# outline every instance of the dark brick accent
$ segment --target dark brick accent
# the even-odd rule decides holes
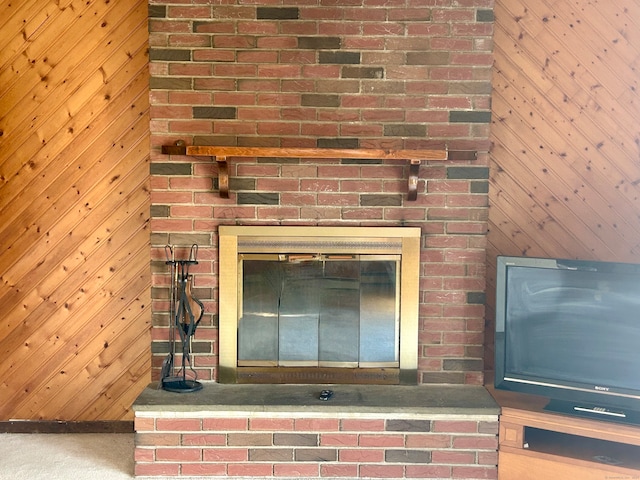
[[[205,118],[214,119],[235,119],[237,114],[237,109],[234,107],[193,107],[193,114],[194,118],[205,119]]]
[[[364,194],[360,196],[360,206],[402,206],[402,198],[400,195],[380,194]]]
[[[450,150],[447,155],[447,160],[477,160],[477,155],[476,151]]]
[[[489,167],[470,167],[460,166],[452,167],[447,167],[447,179],[489,179]]]
[[[252,204],[259,205],[280,205],[280,200],[278,193],[250,193],[252,192],[245,193],[241,192],[237,194],[237,203],[240,205],[248,205]]]
[[[152,232],[150,236],[150,241],[151,245],[158,245],[163,246],[168,244],[169,242],[169,236],[168,234],[163,232],[161,233],[156,232]]]
[[[467,292],[467,303],[470,304],[485,304],[486,298],[486,296],[484,292]]]
[[[192,80],[189,78],[165,78],[151,77],[149,81],[150,85],[150,89],[159,90],[192,90]]]
[[[191,345],[192,352],[196,354],[211,354],[211,344],[210,342],[194,340]],[[182,342],[176,342],[176,348],[180,348],[180,351],[182,351]]]
[[[476,21],[479,22],[493,22],[495,19],[494,15],[494,11],[490,9],[478,9],[476,13]]]
[[[341,41],[339,37],[298,37],[298,48],[305,49],[328,49],[332,50],[341,48]]]
[[[482,359],[443,359],[443,371],[482,371],[484,365]]]
[[[326,107],[340,107],[340,97],[337,95],[311,94],[303,94],[301,98],[301,106]]]
[[[339,52],[323,51],[319,53],[319,64],[360,64],[361,60],[361,54],[358,52]]]
[[[252,147],[280,147],[280,138],[276,137],[260,136],[259,137],[239,136],[237,139],[237,146]]]
[[[296,7],[285,7],[281,8],[275,7],[257,7],[256,16],[257,19],[271,19],[276,20],[299,19],[299,9]]]
[[[165,257],[161,260],[151,260],[151,269],[152,273],[160,273],[164,274],[168,271]],[[151,298],[158,298],[169,299],[169,288],[165,286],[157,288],[156,292],[161,292],[163,295],[154,297],[153,294]],[[152,288],[152,293],[154,292],[153,287]]]
[[[385,450],[385,462],[392,463],[431,463],[431,452],[419,450]]]
[[[359,139],[355,138],[348,138],[345,137],[341,138],[321,138],[317,140],[317,148],[351,148],[355,149],[360,147]]]
[[[489,182],[485,181],[473,181],[471,182],[470,183],[470,193],[478,193],[476,194],[488,193],[489,189]]]
[[[340,163],[345,165],[349,164],[353,165],[360,164],[365,164],[369,165],[374,164],[381,164],[384,162],[380,159],[342,159]]]
[[[451,111],[449,114],[449,121],[452,123],[490,123],[491,119],[491,111]]]
[[[342,70],[342,78],[354,78],[377,79],[384,79],[384,68],[380,67],[344,67]]]
[[[169,298],[168,288],[162,288],[152,287],[151,290],[151,298],[154,299],[165,299]],[[162,273],[166,273],[166,264],[163,264],[163,266]],[[161,271],[157,268],[154,268],[156,272]],[[160,262],[151,262],[153,264],[158,263]]]
[[[162,18],[166,17],[166,11],[167,7],[164,5],[149,5],[148,10],[148,16],[151,18]]]
[[[173,49],[161,49],[153,48],[149,50],[149,60],[154,61],[191,61],[191,50]]]
[[[329,449],[315,448],[313,449],[296,449],[294,454],[295,458],[295,461],[306,462],[338,461],[337,449]]]
[[[288,462],[293,461],[293,449],[276,449],[266,448],[264,449],[249,449],[249,461],[261,461],[284,462]]]
[[[229,187],[231,191],[251,190],[255,190],[256,186],[256,178],[251,178],[231,177],[229,180]]]
[[[169,217],[170,213],[170,207],[167,205],[151,205],[150,210],[150,216],[153,217]]]
[[[314,434],[283,433],[274,433],[273,443],[274,445],[285,446],[318,446],[318,435]]]
[[[447,52],[407,52],[407,65],[448,65],[450,61],[450,54]]]
[[[384,125],[384,136],[407,137],[426,137],[426,125],[418,124],[392,124],[390,125]]]
[[[477,94],[490,95],[492,90],[491,82],[487,81],[478,81],[476,82],[451,82],[448,86],[449,94]]]
[[[192,163],[150,163],[150,171],[151,175],[192,175]]]
[[[230,446],[272,446],[272,433],[229,433],[227,437],[227,444]]]
[[[429,432],[430,430],[431,422],[427,420],[414,420],[396,419],[391,420],[387,420],[385,429],[386,431],[409,432]]]
[[[170,349],[169,348],[169,343],[167,342],[161,342],[155,341],[157,342],[152,342],[151,349],[152,354],[164,354],[169,353]]]
[[[422,383],[427,384],[465,384],[465,372],[425,372],[422,376]]]
[[[169,236],[169,241],[164,244],[181,245],[191,245],[196,244],[202,247],[212,245],[212,235],[203,233],[171,233]]]

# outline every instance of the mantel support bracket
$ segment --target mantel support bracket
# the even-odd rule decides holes
[[[409,162],[408,194],[408,200],[413,201],[417,200],[417,189],[419,177],[419,169],[422,161],[441,161],[453,159],[452,152],[445,150],[406,150],[307,148],[243,147],[193,146],[187,146],[183,140],[177,140],[174,145],[162,145],[162,153],[170,155],[210,156],[216,161],[218,168],[218,178],[220,197],[229,198],[229,184],[228,157],[262,157],[335,159],[340,158],[397,160]],[[476,152],[465,152],[464,159],[475,159]]]
[[[421,162],[420,160],[415,160],[410,160],[409,172],[408,185],[408,195],[407,197],[409,201],[415,201],[417,198],[417,190],[419,174],[419,169]]]
[[[218,169],[218,179],[219,193],[222,198],[229,198],[229,178],[227,157],[223,156],[217,156],[213,157],[217,163]]]

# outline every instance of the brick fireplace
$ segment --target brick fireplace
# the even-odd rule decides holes
[[[170,277],[166,263],[164,245],[175,245],[176,256],[187,255],[190,245],[198,244],[198,264],[192,267],[194,293],[206,307],[193,342],[193,365],[200,381],[219,380],[219,226],[228,225],[289,226],[418,227],[420,231],[417,355],[417,383],[424,388],[451,386],[478,388],[483,382],[483,356],[489,136],[493,22],[493,0],[368,0],[230,1],[150,2],[151,136],[151,214],[153,326],[152,331],[153,376],[156,380],[168,351]],[[228,161],[229,198],[220,195],[218,163],[210,157],[162,154],[161,145],[173,145],[178,139],[190,145],[250,147],[447,150],[447,160],[421,162],[415,201],[407,197],[408,164],[377,158],[358,159],[236,158]],[[493,478],[494,453],[470,454],[470,444],[479,441],[493,451],[496,411],[463,410],[452,417],[442,412],[421,412],[420,425],[435,429],[435,419],[469,422],[461,436],[486,432],[491,439],[469,439],[464,453],[446,451],[444,468],[385,468],[385,452],[371,469],[360,470],[353,461],[329,470],[336,476],[357,476],[377,472],[402,476],[453,473],[451,464],[459,461],[470,479],[481,462],[483,478]],[[173,437],[159,426],[178,424],[159,419],[193,417],[181,412],[161,415],[148,412],[135,422],[149,437]],[[187,425],[197,430],[198,441],[213,437],[212,426],[221,414],[206,412]],[[394,465],[411,462],[412,455],[429,459],[405,448],[410,445],[404,436],[403,446],[388,451]],[[390,411],[380,415],[364,414],[382,430],[400,420]],[[278,476],[272,461],[271,468],[261,465],[255,476]],[[337,434],[348,419],[338,414],[330,416]],[[158,460],[147,450],[141,448],[137,454],[142,462]],[[236,433],[244,436],[252,427],[247,415]],[[179,459],[169,460],[171,474],[180,474]],[[197,438],[182,431],[175,440],[182,449],[182,439]],[[282,476],[292,476],[297,467],[282,466]],[[321,467],[310,467],[308,476],[323,476]],[[229,468],[216,465],[215,474],[231,475]],[[204,455],[166,450],[165,455]],[[382,440],[400,441],[394,433]],[[277,433],[270,432],[270,448]]]
[[[217,230],[220,225],[294,225],[411,226],[421,228],[418,382],[425,384],[481,384],[483,380],[484,278],[487,211],[490,83],[493,18],[491,0],[455,1],[368,0],[292,2],[150,2],[150,25],[152,162],[151,167],[153,287],[153,363],[155,379],[167,351],[169,275],[164,256],[164,245],[199,245],[198,265],[192,268],[194,292],[207,308],[193,343],[195,365],[200,381],[218,379],[218,269]],[[160,147],[182,139],[189,145],[423,149],[448,149],[450,160],[422,163],[415,202],[406,197],[407,164],[376,159],[303,160],[287,158],[243,158],[229,162],[230,198],[218,196],[217,165],[211,158],[162,155]]]

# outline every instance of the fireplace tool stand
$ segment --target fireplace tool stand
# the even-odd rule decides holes
[[[204,313],[204,306],[191,292],[192,278],[189,274],[189,266],[197,264],[197,256],[198,246],[194,244],[190,248],[188,260],[175,260],[175,247],[167,245],[165,251],[167,258],[166,262],[170,267],[171,278],[170,293],[169,353],[163,362],[159,387],[168,391],[180,393],[194,392],[202,389],[202,384],[197,381],[197,374],[192,365],[192,341],[199,323]],[[176,331],[179,337],[181,350],[181,367],[176,373],[174,361],[177,352]],[[187,368],[194,378],[187,379]]]

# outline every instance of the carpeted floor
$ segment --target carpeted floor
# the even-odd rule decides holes
[[[0,433],[0,480],[153,480],[159,477],[134,477],[134,433],[107,434],[103,433],[95,434],[84,433],[76,434],[30,434]],[[201,480],[214,477],[179,477],[182,480]],[[259,480],[263,477],[242,477],[237,480]],[[178,477],[161,477],[165,480],[177,479]]]
[[[0,480],[130,480],[134,478],[134,434],[11,434],[1,433],[0,438]]]

